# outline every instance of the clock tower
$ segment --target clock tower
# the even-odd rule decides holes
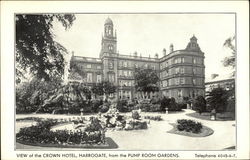
[[[112,56],[112,55],[117,53],[117,40],[116,31],[114,31],[113,23],[111,19],[109,18],[108,17],[105,21],[104,28],[104,35],[102,37],[101,47],[100,58],[102,58],[104,56]]]

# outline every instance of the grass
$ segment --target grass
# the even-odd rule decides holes
[[[169,133],[181,135],[185,136],[194,137],[204,137],[212,135],[214,132],[212,129],[203,125],[203,126],[200,133],[195,134],[197,133],[195,133],[183,131],[179,131],[177,128],[177,124],[173,123],[170,123],[173,127],[174,128],[169,131],[166,131]]]
[[[201,114],[200,114],[196,112],[192,113],[185,114],[188,116],[204,120],[207,120],[212,121],[210,115],[210,113],[209,112],[205,112]],[[229,121],[236,120],[228,113],[217,113],[216,116],[216,121]]]

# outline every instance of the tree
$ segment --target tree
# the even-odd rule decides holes
[[[228,57],[225,57],[223,61],[222,61],[224,66],[227,67],[231,67],[233,68],[231,69],[235,69],[235,61],[236,51],[234,43],[235,43],[235,36],[234,36],[232,37],[231,37],[225,40],[224,44],[223,45],[223,46],[228,48],[232,51],[231,52],[232,55]],[[232,76],[236,75],[235,74],[235,70],[233,71],[233,75]]]
[[[55,35],[53,33],[53,22],[57,21],[61,23],[66,30],[72,26],[75,16],[70,14],[49,14],[37,15],[21,14],[17,14],[15,18],[16,18],[16,41],[15,46],[16,62],[16,82],[19,83],[21,79],[27,72],[31,75],[41,79],[45,79],[47,81],[51,80],[51,77],[62,77],[64,70],[64,57],[63,55],[67,53],[67,50],[60,44],[54,40]]]
[[[116,92],[116,88],[118,88],[111,83],[107,81],[105,81],[101,83],[101,84],[103,88],[103,92],[106,97],[106,99],[108,99],[108,95]]]
[[[203,96],[199,96],[194,100],[194,104],[193,107],[194,105],[194,110],[198,111],[200,114],[206,110],[206,101],[204,97]]]
[[[91,90],[93,91],[91,92],[95,94],[96,95],[100,95],[98,96],[105,95],[106,100],[107,99],[109,94],[115,93],[117,88],[117,87],[113,85],[113,84],[107,81],[103,81],[103,82],[95,84],[94,85]]]
[[[211,106],[213,110],[214,108],[216,111],[217,112],[224,112],[226,110],[228,97],[228,92],[222,88],[214,88],[208,95],[207,101],[210,106]]]
[[[138,91],[149,93],[151,92],[155,92],[159,91],[159,88],[157,84],[159,82],[159,78],[155,70],[151,69],[140,69],[140,68],[135,70],[135,89]]]
[[[96,94],[95,95],[95,96],[98,95],[100,96],[104,94],[103,89],[102,83],[97,83],[93,84],[93,87],[91,89],[92,93]]]

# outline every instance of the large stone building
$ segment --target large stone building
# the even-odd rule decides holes
[[[117,52],[117,37],[112,20],[107,18],[104,25],[104,34],[102,38],[99,58],[95,58],[72,56],[71,63],[75,64],[86,73],[86,77],[83,79],[78,76],[70,76],[68,80],[73,81],[83,82],[90,87],[94,83],[102,82],[103,80],[111,82],[117,86],[119,91],[114,95],[120,98],[128,98],[130,99],[135,97],[139,98],[142,94],[135,91],[135,86],[134,72],[135,68],[150,68],[154,69],[160,78],[159,86],[160,92],[156,94],[159,96],[174,97],[179,101],[183,99],[183,97],[188,97],[192,98],[198,95],[205,95],[205,86],[204,81],[205,77],[204,54],[201,50],[197,42],[197,38],[193,36],[185,49],[181,50],[174,50],[172,43],[170,46],[170,52],[166,54],[166,49],[163,49],[163,57],[159,58],[158,53],[153,57],[143,57],[135,52],[133,55],[124,55]]]

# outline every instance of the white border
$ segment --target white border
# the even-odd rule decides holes
[[[237,151],[171,151],[167,152],[160,151],[163,153],[179,153],[179,159],[195,159],[194,154],[218,154],[233,153],[237,154],[237,159],[245,159],[249,158],[249,39],[248,35],[249,23],[249,10],[247,1],[211,1],[213,2],[205,1],[200,2],[196,1],[176,1],[178,2],[169,1],[165,2],[161,1],[154,2],[150,1],[121,1],[117,2],[113,1],[106,1],[82,2],[76,1],[72,2],[68,1],[52,1],[54,2],[44,1],[35,2],[27,1],[1,1],[1,128],[1,141],[2,159],[16,159],[16,153],[36,153],[39,151],[14,151],[14,138],[12,133],[14,132],[14,74],[14,13],[59,13],[69,13],[98,12],[102,13],[109,12],[134,12],[188,12],[235,12],[237,15],[237,79],[236,83],[237,89],[237,131]],[[44,151],[44,153],[63,153],[59,151]],[[114,151],[101,151],[101,153],[113,153]],[[67,153],[76,153],[76,151],[67,151]],[[133,153],[142,153],[142,151],[133,151]],[[124,151],[115,151],[117,153],[124,153]],[[153,151],[150,153],[158,153],[157,151]]]

